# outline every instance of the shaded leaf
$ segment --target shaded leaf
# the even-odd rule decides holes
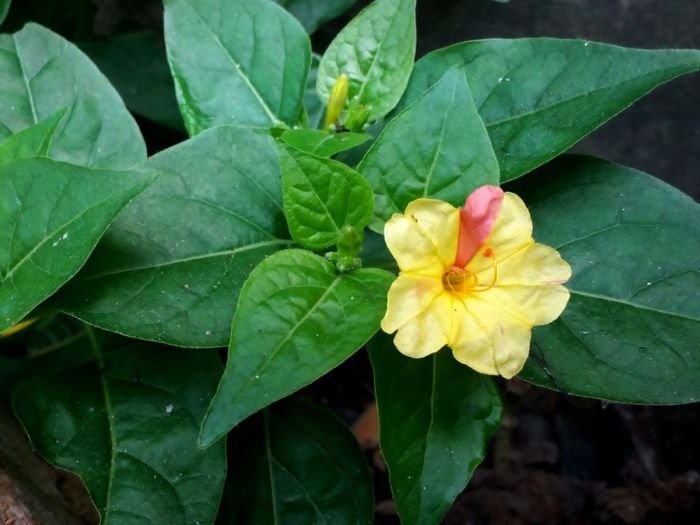
[[[446,201],[456,206],[462,206],[467,196],[475,189],[485,184],[499,184],[499,168],[488,135],[472,101],[464,72],[454,68],[411,106],[388,123],[358,166],[358,171],[368,179],[375,193],[375,216],[371,224],[373,230],[381,232],[385,221],[394,213],[402,213],[409,202],[422,197],[432,197]]]
[[[219,439],[230,429],[255,412],[305,386],[343,362],[366,342],[377,330],[386,306],[386,294],[394,275],[379,269],[361,269],[339,274],[330,262],[305,250],[287,250],[271,256],[255,268],[243,287],[233,323],[226,370],[203,424],[200,441],[205,446]]]
[[[57,130],[49,148],[49,157],[91,167],[122,169],[131,167],[146,158],[146,149],[140,131],[116,91],[88,58],[72,44],[49,30],[35,24],[29,24],[13,35],[0,35],[0,68],[3,72],[0,88],[0,140],[52,116],[58,111],[66,109],[66,116]]]
[[[268,0],[165,0],[165,34],[169,62],[175,82],[177,96],[186,127],[191,135],[221,124],[237,124],[271,127],[284,123],[294,125],[299,121],[311,56],[310,42],[302,26],[281,7]]]
[[[515,189],[521,192],[531,209],[537,240],[556,247],[573,268],[573,277],[567,286],[571,291],[571,301],[558,321],[534,330],[532,352],[521,376],[531,381],[569,393],[623,402],[658,404],[691,402],[700,399],[700,247],[700,206],[681,192],[646,174],[592,158],[572,156],[553,162],[536,174],[538,185],[528,184],[527,179]]]
[[[321,157],[331,157],[339,153],[356,147],[373,138],[369,135],[364,133],[357,133],[347,132],[332,134],[326,133],[320,130],[306,129],[295,129],[286,131],[281,135],[281,139],[290,146],[302,152]]]
[[[456,361],[447,348],[424,359],[412,359],[399,354],[388,335],[380,334],[368,344],[375,377],[375,391],[380,423],[380,446],[389,470],[392,491],[402,523],[406,525],[434,525],[439,523],[457,496],[461,493],[476,468],[485,456],[488,442],[499,426],[502,410],[501,402],[495,381],[490,377],[477,373]]]
[[[167,61],[162,37],[151,31],[120,35],[81,45],[82,49],[95,63],[117,89],[129,109],[135,113],[155,122],[177,130],[184,130],[183,124],[175,95],[175,88]]]
[[[297,18],[309,34],[315,32],[318,27],[327,22],[339,16],[345,12],[356,3],[356,0],[275,0]]]
[[[108,226],[127,203],[146,187],[152,176],[144,172],[119,172],[89,169],[41,158],[33,158],[0,164],[0,224],[4,225],[0,233],[0,332],[16,323],[70,279],[83,265]]]
[[[467,41],[429,54],[418,61],[400,107],[407,107],[450,69],[456,66],[462,67],[466,73],[476,105],[486,125],[501,167],[501,181],[507,181],[516,178],[555,157],[657,86],[678,76],[700,69],[700,51],[686,50],[641,50],[583,41],[545,38]]]
[[[280,149],[285,213],[292,237],[301,245],[311,250],[320,250],[337,244],[344,235],[344,230],[350,228],[358,232],[363,231],[372,216],[373,202],[371,189],[362,176],[344,164],[336,161],[311,156],[291,150]]]
[[[90,363],[69,370],[37,376],[19,387],[13,398],[14,409],[39,453],[52,464],[78,474],[85,483],[105,525],[169,524],[212,523],[216,514],[226,469],[224,443],[205,450],[199,449],[196,444],[197,428],[220,373],[221,364],[215,352],[175,350],[135,345],[106,352],[100,368]]]
[[[415,0],[375,0],[352,20],[333,40],[322,57],[318,71],[317,88],[321,100],[327,105],[330,91],[339,75],[346,74],[350,78],[349,101],[370,107],[370,120],[375,120],[387,114],[400,100],[411,73],[415,52],[416,31],[415,22]]]
[[[109,230],[85,269],[58,298],[57,307],[94,325],[130,336],[182,346],[201,347],[226,346],[229,340],[231,321],[240,289],[252,268],[269,255],[290,244],[283,212],[279,162],[276,143],[267,134],[247,128],[220,127],[206,132],[149,159],[147,166],[160,173],[159,180],[130,205]]]
[[[11,5],[11,0],[0,0],[0,23],[1,25],[4,21],[7,15]]]
[[[239,523],[301,525],[316,523],[370,525],[373,518],[373,490],[370,472],[363,453],[351,432],[336,416],[320,406],[299,400],[286,400],[265,410],[236,429],[231,438],[232,448],[231,467],[219,520],[222,525],[231,525]]]
[[[61,110],[41,121],[10,136],[5,141],[0,143],[0,163],[8,162],[22,158],[41,156],[47,156],[51,141],[55,135],[56,130],[66,111]]]

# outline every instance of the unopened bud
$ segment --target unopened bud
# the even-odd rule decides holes
[[[349,86],[349,81],[347,75],[341,74],[337,78],[333,87],[330,93],[324,126],[324,131],[328,131],[331,125],[335,124],[341,116],[343,110],[348,96]]]
[[[353,104],[348,111],[344,126],[348,131],[358,132],[362,131],[369,118],[371,109],[370,107],[363,104]]]

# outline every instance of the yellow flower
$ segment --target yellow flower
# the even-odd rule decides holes
[[[569,292],[562,284],[571,277],[571,269],[555,249],[535,242],[532,237],[532,222],[527,208],[519,197],[494,186],[482,186],[469,196],[464,207],[458,209],[445,202],[431,199],[418,199],[409,204],[404,214],[396,214],[386,223],[384,232],[387,245],[401,271],[389,290],[387,310],[381,328],[388,333],[397,332],[394,342],[399,351],[410,357],[421,358],[436,352],[446,345],[451,347],[455,359],[481,373],[513,377],[521,370],[528,356],[532,327],[553,322],[561,313],[569,300]]]

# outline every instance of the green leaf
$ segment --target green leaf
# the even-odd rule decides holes
[[[131,111],[152,121],[177,130],[184,129],[175,94],[175,88],[167,61],[162,37],[151,31],[120,35],[81,45],[83,50],[109,79],[118,91]]]
[[[226,469],[224,442],[205,451],[196,447],[197,428],[220,373],[220,363],[215,352],[175,350],[133,345],[105,353],[101,368],[89,363],[70,370],[35,377],[17,388],[13,399],[15,411],[39,453],[52,464],[76,473],[85,483],[105,525],[172,524],[212,523],[216,514]]]
[[[269,255],[291,244],[283,212],[279,162],[276,143],[267,134],[246,128],[221,127],[206,132],[149,159],[146,165],[160,173],[159,180],[130,205],[109,230],[86,267],[60,296],[55,306],[96,326],[134,337],[190,347],[219,347],[228,345],[231,322],[240,289],[252,268]]]
[[[313,53],[305,90],[304,97],[305,123],[307,127],[315,129],[320,127],[322,123],[325,111],[325,107],[320,99],[316,89],[317,76],[320,60],[320,55]]]
[[[355,4],[357,0],[275,0],[297,18],[309,34],[313,33],[323,24],[341,15]]]
[[[377,331],[386,306],[386,294],[393,278],[393,274],[377,269],[361,269],[338,275],[333,265],[321,257],[304,250],[287,250],[271,256],[255,268],[243,287],[233,323],[226,370],[203,424],[199,441],[206,446],[221,438],[227,431],[255,412],[305,386],[343,362],[359,348]]]
[[[394,347],[389,336],[383,334],[370,341],[369,348],[375,379],[375,391],[380,424],[380,442],[382,454],[388,466],[392,491],[402,525],[437,525],[455,499],[462,491],[479,463],[484,459],[488,442],[499,426],[502,410],[501,402],[496,384],[492,378],[477,373],[456,361],[447,349],[422,359],[411,359],[400,354]]]
[[[373,230],[381,232],[385,221],[394,213],[402,213],[409,202],[422,197],[434,197],[460,207],[472,191],[485,184],[499,184],[499,168],[488,135],[472,101],[464,74],[460,69],[453,69],[411,106],[388,123],[359,165],[357,170],[368,179],[375,193],[375,216],[371,225]]]
[[[333,160],[320,158],[281,148],[281,159],[285,214],[291,235],[300,244],[308,249],[319,250],[335,245],[344,236],[344,230],[350,228],[360,233],[371,219],[373,205],[372,190],[362,176],[344,164]]]
[[[630,403],[671,404],[700,400],[700,258],[700,205],[677,190],[646,174],[597,159],[574,156],[559,159],[532,176],[537,178],[536,186],[528,177],[516,190],[521,192],[531,209],[537,240],[555,247],[572,266],[574,276],[567,285],[572,299],[560,319],[551,324],[534,330],[531,355],[521,376],[533,382],[568,393]]]
[[[247,421],[232,433],[231,441],[235,446],[219,519],[220,525],[277,523],[287,525],[329,524],[340,525],[371,525],[374,516],[372,479],[364,455],[350,430],[334,415],[320,406],[298,400],[286,400],[269,408]]]
[[[467,41],[429,54],[418,61],[400,107],[408,106],[450,69],[459,65],[466,72],[475,103],[486,125],[500,163],[502,182],[514,179],[555,157],[657,86],[678,76],[700,69],[700,51],[686,50],[639,50],[578,40],[563,40],[547,38]]]
[[[109,225],[122,208],[150,182],[150,176],[143,172],[119,172],[89,169],[41,158],[19,160],[0,165],[0,224],[4,225],[0,233],[0,331],[12,326],[65,283],[80,269]]]
[[[330,157],[338,153],[352,149],[364,143],[372,138],[370,134],[360,133],[345,132],[333,134],[326,133],[320,130],[308,129],[295,129],[286,131],[280,136],[285,143],[299,151],[320,157]]]
[[[59,111],[38,123],[22,130],[12,135],[3,142],[0,143],[0,163],[10,162],[17,159],[22,158],[41,156],[47,156],[51,141],[55,135],[59,123],[67,111],[65,109]]]
[[[11,5],[11,0],[0,0],[0,23],[1,25],[4,21],[7,15]]]
[[[281,7],[268,0],[165,0],[165,31],[167,50],[181,112],[188,130],[193,135],[220,124],[237,124],[270,127],[282,124],[295,125],[301,117],[302,104],[311,57],[310,43],[307,34],[298,22]]]
[[[146,148],[138,128],[116,91],[88,58],[72,44],[49,30],[35,24],[29,24],[13,35],[0,35],[0,69],[3,79],[0,85],[0,140],[53,116],[56,112],[67,108],[66,117],[57,130],[49,149],[49,157],[87,166],[112,169],[123,169],[131,167],[146,157]]]
[[[350,78],[349,101],[370,107],[370,120],[375,120],[387,114],[399,102],[411,74],[415,52],[416,35],[415,18],[415,0],[376,0],[355,17],[335,38],[328,47],[320,62],[317,83],[317,90],[322,101],[327,105],[330,91],[339,75],[346,74]]]

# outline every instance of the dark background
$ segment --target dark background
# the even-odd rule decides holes
[[[502,382],[505,407],[503,425],[491,444],[489,455],[444,521],[452,525],[541,525],[548,524],[700,525],[700,409],[695,405],[675,407],[641,407],[617,405],[560,395],[517,381]],[[418,0],[418,56],[456,42],[477,38],[548,36],[578,38],[644,48],[700,48],[700,0],[512,0],[506,3],[489,0]],[[645,171],[700,199],[700,74],[677,79],[657,90],[573,148]],[[114,34],[143,29],[162,31],[160,0],[16,0],[9,21],[2,27],[3,33],[18,28],[28,18],[52,27],[72,40],[83,42]],[[303,392],[331,406],[351,424],[372,402],[371,370],[366,355],[362,352]],[[377,486],[377,524],[398,524],[391,500],[386,472],[375,447],[366,448]],[[151,153],[185,139],[184,135],[138,118]],[[333,36],[368,1],[360,0],[353,11],[320,29],[313,39],[315,51],[321,52]]]

